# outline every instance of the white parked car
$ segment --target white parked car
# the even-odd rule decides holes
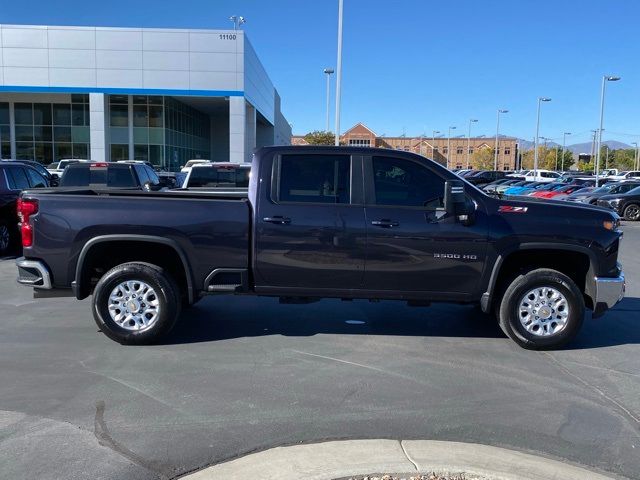
[[[181,172],[184,173],[189,173],[191,169],[194,165],[211,163],[211,160],[205,159],[192,159],[187,161],[183,167],[181,168]]]
[[[532,170],[525,174],[525,181],[548,182],[552,182],[557,180],[562,176],[558,173],[553,171],[538,169],[536,175],[536,172]]]
[[[640,178],[640,171],[623,171],[618,174],[619,175],[610,176],[609,178],[613,180],[625,180],[636,179]]]
[[[60,178],[64,171],[67,166],[74,163],[85,162],[92,162],[92,160],[80,159],[62,159],[62,160],[50,164],[46,167],[50,174],[57,174]]]

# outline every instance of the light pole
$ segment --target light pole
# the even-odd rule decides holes
[[[338,35],[337,58],[336,81],[336,100],[335,123],[335,145],[339,147],[340,127],[340,112],[341,90],[342,56],[342,41],[343,19],[343,0],[339,0],[338,11]]]
[[[435,157],[435,142],[436,134],[440,134],[442,132],[435,130],[433,130],[432,133],[432,156],[434,161],[437,161]]]
[[[246,23],[246,19],[242,16],[232,15],[234,16],[229,17],[229,20],[233,22],[234,26],[234,31],[238,30],[242,24]]]
[[[326,132],[330,132],[330,77],[335,71],[331,68],[325,68],[323,71],[326,76]]]
[[[500,118],[500,114],[504,113],[508,113],[508,110],[504,109],[498,109],[497,112],[497,118],[496,135],[495,139],[494,162],[494,170],[498,170],[497,166],[498,162],[499,139],[499,130]]]
[[[608,169],[608,161],[609,149],[608,145],[605,144],[606,151],[605,160],[605,169]]]
[[[449,168],[450,150],[450,148],[451,130],[454,130],[458,127],[454,126],[449,126],[448,131],[447,148],[446,167]]]
[[[600,110],[600,123],[598,132],[598,136],[596,158],[596,163],[595,167],[596,173],[596,187],[600,186],[599,185],[599,174],[600,164],[602,135],[603,127],[604,109],[605,93],[606,83],[612,81],[617,81],[622,78],[618,76],[610,76],[606,75],[602,77],[601,99]]]
[[[467,140],[467,150],[466,154],[467,159],[466,164],[466,169],[469,169],[470,161],[470,147],[471,129],[472,123],[476,123],[479,121],[476,119],[469,119],[468,133]]]
[[[538,164],[538,145],[539,135],[540,113],[540,107],[542,102],[550,102],[552,98],[544,97],[538,97],[537,108],[536,134],[534,140],[534,180],[537,176]]]
[[[635,151],[634,166],[634,170],[639,170],[640,168],[640,164],[638,163],[639,157],[639,155],[638,142],[631,142],[631,144],[635,146]]]
[[[567,135],[571,135],[571,132],[564,132],[563,135],[562,158],[561,156],[561,171],[564,171],[564,163],[565,153],[566,137]]]

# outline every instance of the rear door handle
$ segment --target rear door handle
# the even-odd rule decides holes
[[[268,223],[279,224],[283,225],[291,223],[291,219],[287,217],[281,216],[274,216],[272,217],[265,217],[264,216],[263,221]]]
[[[380,220],[375,220],[370,223],[374,226],[375,226],[383,228],[390,228],[399,226],[399,222],[391,220],[386,219],[382,219]]]

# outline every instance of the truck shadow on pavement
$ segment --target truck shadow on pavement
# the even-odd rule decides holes
[[[409,336],[500,339],[507,339],[493,318],[482,313],[477,307],[460,305],[436,304],[427,308],[410,308],[399,302],[387,301],[372,305],[364,301],[356,301],[345,304],[337,300],[325,300],[309,305],[279,305],[275,299],[259,298],[209,297],[182,313],[180,320],[172,332],[162,343],[166,345],[211,342],[236,338],[272,335],[295,336],[312,336],[317,334]],[[629,344],[640,344],[640,298],[628,298],[599,319],[592,319],[589,313],[577,338],[565,349],[584,349]]]

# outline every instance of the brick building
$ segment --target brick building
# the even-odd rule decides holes
[[[391,137],[378,135],[362,123],[358,123],[341,135],[341,144],[352,146],[372,146],[391,149],[408,151],[428,157],[446,166],[449,157],[449,168],[455,169],[466,168],[468,159],[472,159],[473,153],[481,149],[489,149],[493,152],[495,145],[495,138],[473,137],[469,140],[465,137],[452,137],[449,143],[447,137],[415,137],[401,136]],[[514,170],[517,156],[517,139],[509,137],[500,137],[498,150],[498,170]],[[295,145],[305,145],[304,136],[294,135],[290,142]],[[448,143],[450,144],[451,152],[448,152]],[[467,146],[469,146],[469,151],[467,154]]]

